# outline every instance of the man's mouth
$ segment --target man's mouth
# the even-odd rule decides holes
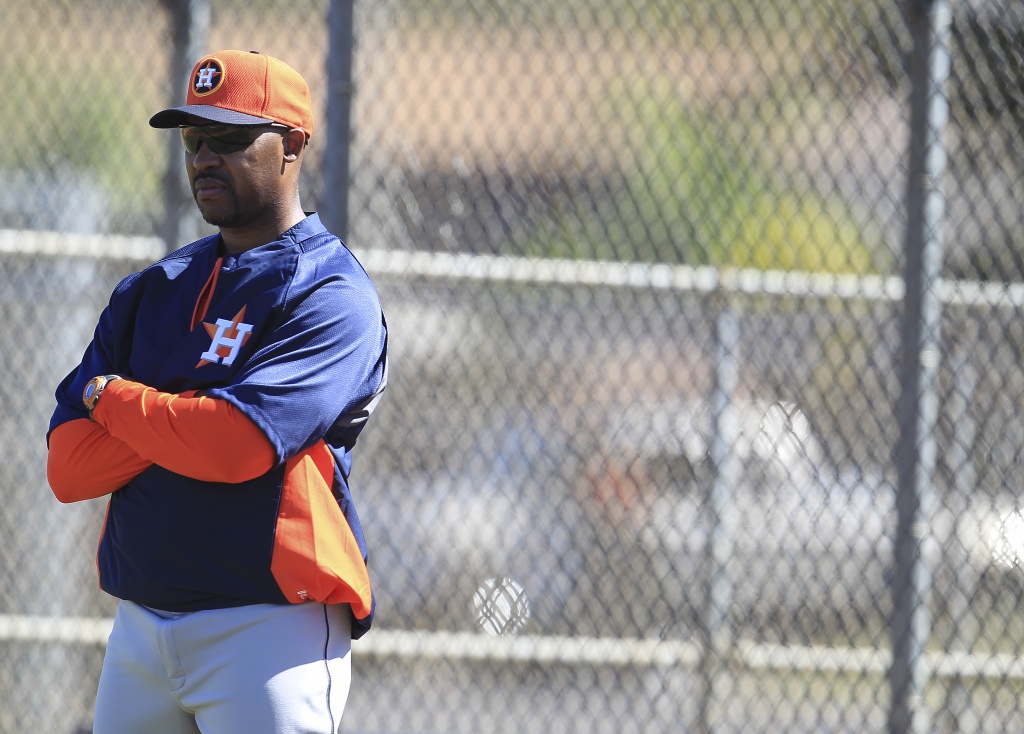
[[[210,177],[196,178],[193,183],[193,189],[196,194],[203,193],[213,193],[227,189],[226,183],[218,179]]]

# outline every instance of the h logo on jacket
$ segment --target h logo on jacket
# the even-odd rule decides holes
[[[235,361],[241,348],[247,340],[254,327],[250,324],[240,321],[244,317],[245,307],[231,320],[218,318],[214,324],[204,322],[204,326],[212,338],[210,347],[200,355],[200,361],[197,367],[212,363],[219,363],[229,367]]]

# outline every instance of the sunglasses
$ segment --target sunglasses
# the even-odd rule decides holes
[[[219,155],[224,155],[239,152],[249,147],[259,135],[271,129],[285,131],[291,129],[286,126],[274,123],[269,125],[251,126],[210,125],[180,128],[182,142],[187,154],[196,155],[202,142],[210,152]]]

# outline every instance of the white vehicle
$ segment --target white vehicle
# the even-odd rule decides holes
[[[478,433],[468,466],[392,479],[363,490],[374,498],[361,519],[376,552],[370,560],[381,624],[512,634],[521,633],[689,637],[715,615],[746,633],[779,637],[797,635],[833,639],[883,629],[890,606],[896,490],[882,475],[839,471],[802,410],[784,402],[747,403],[733,408],[731,436],[723,436],[725,465],[715,472],[713,419],[709,406],[667,401],[633,404],[589,435],[568,435],[550,427],[541,430],[530,416],[508,419]],[[939,512],[930,529],[938,552],[929,559],[952,570],[968,599],[986,573],[1016,569],[1024,557],[1024,516],[1012,505],[977,505],[957,518]],[[711,590],[726,609],[708,609]]]

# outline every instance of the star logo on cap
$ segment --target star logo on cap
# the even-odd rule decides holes
[[[195,73],[193,80],[193,91],[198,96],[204,96],[212,93],[220,86],[223,81],[224,75],[220,62],[215,59],[209,59],[197,67]]]

